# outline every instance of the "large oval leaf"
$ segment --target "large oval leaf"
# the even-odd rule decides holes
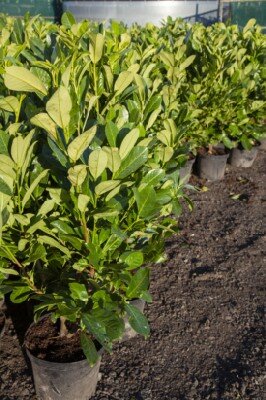
[[[115,92],[116,90],[116,96],[123,92],[132,82],[134,78],[134,76],[133,72],[129,71],[122,71],[119,75],[116,81],[114,87]]]
[[[138,333],[145,336],[145,337],[149,336],[150,332],[148,321],[146,317],[142,314],[140,310],[131,304],[125,304],[125,309],[129,317],[129,322],[133,329]]]
[[[119,150],[119,154],[122,160],[123,159],[124,159],[133,148],[138,140],[140,135],[139,128],[134,128],[125,136],[121,143]]]
[[[7,96],[7,97],[0,99],[0,109],[2,109],[9,112],[13,112],[15,113],[19,110],[20,106],[19,101],[16,97],[12,96]]]
[[[43,129],[50,134],[53,138],[57,139],[56,125],[54,121],[51,119],[47,113],[40,113],[31,118],[30,122],[34,125],[39,127]]]
[[[97,33],[97,34],[91,37],[91,41],[89,47],[89,54],[91,59],[94,64],[98,63],[102,57],[104,45],[104,37],[101,33]]]
[[[73,167],[68,170],[68,178],[74,187],[75,186],[81,186],[84,181],[86,177],[87,173],[87,169],[86,165],[80,164],[82,165],[77,165]]]
[[[60,86],[58,90],[54,94],[48,102],[47,101],[46,108],[47,112],[57,125],[63,129],[65,129],[69,125],[70,119],[70,112],[72,107],[72,103],[70,95],[68,91],[64,86]]]
[[[75,138],[69,145],[67,151],[69,156],[74,163],[80,158],[83,153],[88,147],[95,135],[97,130],[97,126],[93,126],[92,128]]]
[[[95,180],[100,176],[107,166],[107,162],[108,160],[107,155],[101,148],[95,150],[90,154],[89,159],[89,170],[92,176]]]
[[[147,161],[148,157],[148,149],[143,147],[137,146],[136,147],[132,149],[130,153],[127,156],[122,162],[120,167],[116,173],[114,175],[114,179],[122,179],[128,176],[134,172],[143,165]]]
[[[31,72],[24,67],[14,66],[9,66],[11,67],[6,67],[4,77],[4,82],[7,88],[11,90],[17,91],[32,92],[40,92],[45,95],[47,94],[47,90],[41,81]]]

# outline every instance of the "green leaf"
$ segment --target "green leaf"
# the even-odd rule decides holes
[[[89,314],[90,313],[83,313],[82,318],[82,322],[86,327],[91,334],[104,346],[105,346],[106,342],[106,331],[105,327],[102,322],[97,316]]]
[[[127,303],[126,305],[125,303],[125,309],[129,317],[129,322],[132,328],[138,333],[147,337],[149,336],[150,332],[149,326],[147,318],[143,315],[139,309],[132,305]]]
[[[11,149],[11,156],[13,160],[18,167],[22,167],[23,164],[25,160],[25,145],[23,137],[19,135],[13,139]]]
[[[250,19],[249,20],[243,29],[243,33],[245,33],[253,27],[256,23],[256,19],[254,18]]]
[[[7,96],[7,97],[0,99],[0,109],[2,109],[6,111],[11,112],[17,113],[20,108],[20,104],[18,99],[16,97],[12,96]]]
[[[73,167],[68,170],[68,178],[70,182],[71,182],[73,186],[78,186],[82,185],[82,184],[86,178],[87,174],[87,169],[86,165],[82,165],[77,165]]]
[[[69,29],[71,29],[72,25],[73,25],[77,22],[76,21],[73,15],[71,14],[73,13],[68,12],[64,12],[61,18],[61,21],[62,25]]]
[[[115,83],[114,88],[116,95],[117,96],[123,92],[132,82],[134,78],[134,73],[130,71],[122,71],[119,75]]]
[[[4,268],[0,266],[0,273],[1,273],[8,276],[9,275],[14,275],[16,276],[20,274],[15,270],[10,268]]]
[[[103,147],[103,151],[107,154],[108,161],[107,162],[107,166],[110,170],[111,172],[115,173],[119,168],[121,164],[121,159],[120,157],[118,148],[114,147]]]
[[[118,127],[112,121],[108,121],[105,128],[105,132],[108,142],[111,147],[116,147],[116,142],[119,131]]]
[[[0,131],[0,154],[3,155],[9,155],[8,144],[9,146],[10,135],[7,133],[3,131]],[[0,169],[2,164],[0,160]]]
[[[55,122],[51,119],[47,113],[39,113],[30,119],[30,121],[32,124],[41,128],[48,132],[53,138],[57,139],[57,135],[56,126]]]
[[[64,86],[60,86],[47,103],[46,106],[46,110],[55,123],[64,130],[68,127],[70,120],[70,112],[72,108],[72,103],[70,95],[68,91]]]
[[[28,259],[26,261],[27,264],[30,264],[38,260],[44,260],[46,256],[46,252],[45,248],[42,244],[38,243],[35,243],[31,252]]]
[[[93,342],[87,333],[83,332],[81,332],[80,336],[81,342],[81,346],[87,359],[90,366],[92,367],[95,365],[99,358],[96,348]]]
[[[122,162],[120,167],[116,173],[114,175],[114,179],[122,179],[128,176],[134,172],[143,165],[147,161],[148,157],[148,149],[143,147],[137,146],[136,147],[132,149],[130,153],[127,156]]]
[[[13,290],[10,296],[10,300],[14,303],[21,303],[27,300],[30,294],[32,293],[28,286],[21,286],[23,287],[18,287]]]
[[[91,40],[89,46],[89,54],[91,59],[94,64],[96,64],[101,60],[103,53],[104,43],[105,39],[103,35],[100,33],[95,34],[97,35],[91,36]]]
[[[95,193],[99,196],[103,194],[112,190],[118,186],[120,182],[119,180],[108,180],[110,181],[105,181],[98,184],[95,188]]]
[[[162,181],[165,176],[165,172],[163,169],[159,168],[157,169],[153,169],[148,172],[144,177],[141,182],[142,183],[149,185],[153,187],[154,187]]]
[[[38,211],[38,216],[44,216],[46,215],[53,210],[55,205],[55,201],[51,199],[47,199],[49,200],[44,201]]]
[[[241,139],[240,140],[240,141],[242,145],[245,150],[251,150],[253,146],[252,140],[249,139],[246,135],[242,135]]]
[[[12,190],[8,184],[0,177],[0,193],[2,193],[9,196],[12,196]]]
[[[107,163],[108,159],[106,154],[102,149],[98,148],[91,153],[89,157],[89,162],[88,164],[90,173],[94,179],[95,180],[100,176],[107,166]]]
[[[179,69],[179,71],[182,71],[192,64],[196,56],[197,55],[192,55],[188,57],[184,62],[180,64]]]
[[[67,151],[69,156],[74,163],[80,158],[83,153],[88,147],[95,135],[97,130],[97,126],[94,126],[88,130],[77,137],[69,144]]]
[[[156,197],[156,193],[152,186],[147,186],[140,190],[134,189],[135,198],[137,203],[140,218],[148,219],[153,217],[159,212],[161,207],[160,206],[157,201]]]
[[[129,251],[127,252],[126,252],[121,255],[121,259],[124,263],[128,265],[128,270],[134,269],[139,267],[143,264],[144,260],[143,253],[139,251]]]
[[[44,177],[48,174],[48,169],[44,170],[43,170],[34,180],[29,188],[26,192],[25,196],[23,198],[22,203],[22,207],[24,208],[26,204],[30,198],[30,197],[35,189],[39,184]]]
[[[45,95],[47,94],[47,90],[41,81],[32,73],[27,69],[23,67],[15,66],[9,66],[11,67],[6,67],[4,77],[4,83],[7,88],[11,90],[17,91],[32,92],[39,92]]]
[[[59,147],[55,141],[48,136],[48,138],[47,142],[49,146],[52,151],[54,156],[59,162],[63,167],[67,167],[68,163],[68,159],[61,149]]]
[[[39,237],[38,235],[38,242],[42,244],[46,244],[54,248],[59,250],[65,254],[69,257],[71,256],[71,254],[69,250],[64,246],[63,246],[55,239],[49,236],[44,235],[40,235]]]
[[[132,278],[126,292],[126,296],[130,299],[132,299],[139,298],[142,293],[142,292],[147,290],[149,286],[149,269],[147,268],[142,268],[137,271],[137,272]]]
[[[89,298],[88,292],[86,287],[84,284],[76,283],[78,282],[73,282],[68,284],[71,292],[71,297],[75,300],[79,300],[83,302],[88,302]]]
[[[90,197],[84,194],[79,194],[78,198],[78,202],[77,204],[78,208],[81,212],[85,212],[87,208],[88,204],[90,201]]]
[[[70,234],[75,234],[75,233],[72,227],[70,227],[68,223],[59,219],[52,222],[51,223],[52,226],[57,229],[58,233],[67,235]]]
[[[139,128],[134,128],[125,136],[121,143],[119,150],[119,154],[122,160],[123,159],[124,159],[132,149],[135,145],[140,135]]]

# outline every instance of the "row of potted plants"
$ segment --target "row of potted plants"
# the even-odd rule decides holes
[[[193,26],[169,19],[161,29],[148,24],[144,29],[136,25],[129,29],[115,21],[108,28],[85,21],[77,24],[72,15],[65,13],[59,26],[36,17],[19,20],[4,16],[0,18],[1,37],[0,42],[0,260],[0,294],[8,294],[13,303],[31,301],[34,307],[35,322],[26,335],[25,344],[32,363],[37,394],[44,399],[87,399],[94,393],[103,348],[111,352],[113,342],[129,337],[128,324],[137,332],[147,337],[149,333],[148,321],[143,312],[143,302],[150,302],[149,286],[150,264],[164,261],[164,238],[175,233],[184,200],[193,207],[185,192],[186,173],[180,169],[198,152],[210,154],[225,152],[221,145],[231,148],[238,144],[248,149],[263,136],[261,128],[265,103],[263,96],[265,85],[263,59],[265,40],[253,20],[242,31],[219,23],[208,29],[199,24]]]

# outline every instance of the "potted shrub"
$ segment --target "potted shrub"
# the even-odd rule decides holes
[[[175,164],[171,163],[175,150],[161,142],[154,133],[150,138],[143,127],[129,123],[130,113],[124,104],[119,102],[119,96],[132,84],[132,76],[126,80],[119,74],[115,84],[116,103],[112,100],[105,119],[99,115],[101,104],[91,97],[82,98],[77,109],[77,97],[80,93],[80,88],[64,77],[59,88],[49,88],[51,95],[39,79],[24,67],[5,67],[4,83],[11,91],[35,93],[44,100],[38,112],[31,119],[31,123],[38,127],[36,132],[17,134],[9,138],[5,156],[11,169],[3,179],[9,190],[2,210],[5,220],[2,228],[1,249],[1,259],[14,265],[12,270],[18,279],[3,282],[11,292],[10,297],[13,303],[31,299],[37,302],[35,309],[36,321],[43,313],[45,317],[30,328],[25,341],[33,367],[37,394],[41,395],[73,399],[78,389],[79,399],[86,398],[95,391],[101,348],[111,350],[113,341],[122,338],[125,325],[124,320],[125,314],[134,330],[147,337],[149,333],[148,320],[130,300],[140,299],[152,301],[148,292],[149,282],[149,270],[145,265],[162,257],[164,237],[175,232],[177,222],[169,217],[171,213],[180,214],[180,200],[182,193]],[[86,380],[89,375],[93,386],[81,393],[82,377]],[[68,343],[72,343],[73,358],[69,359]],[[71,364],[64,366],[66,360]],[[89,114],[97,118],[88,118]],[[40,187],[41,193],[35,193]]]

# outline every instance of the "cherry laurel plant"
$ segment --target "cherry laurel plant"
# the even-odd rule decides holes
[[[53,320],[69,321],[76,324],[80,331],[81,343],[85,354],[91,365],[96,362],[98,356],[93,339],[97,341],[105,348],[111,350],[113,341],[122,337],[124,330],[124,314],[128,315],[131,326],[145,337],[149,335],[148,319],[129,301],[140,298],[150,302],[148,263],[162,260],[164,256],[164,239],[167,235],[175,233],[177,222],[169,216],[174,213],[179,216],[181,208],[180,199],[186,198],[179,180],[178,164],[175,159],[177,131],[174,121],[168,118],[163,121],[164,132],[170,143],[160,139],[150,119],[150,115],[158,105],[158,85],[138,74],[136,67],[112,75],[113,84],[104,77],[102,83],[103,89],[98,89],[99,78],[105,66],[100,63],[104,55],[105,38],[99,33],[91,37],[88,54],[80,56],[74,52],[66,55],[68,67],[62,63],[56,68],[47,61],[42,62],[54,79],[44,82],[31,70],[19,65],[10,65],[8,61],[4,67],[3,84],[11,94],[4,100],[11,105],[6,118],[16,118],[8,129],[1,132],[1,271],[6,274],[15,275],[14,279],[5,279],[2,285],[2,292],[11,292],[10,297],[13,302],[21,302],[30,299],[36,300],[35,313],[36,320],[43,312],[50,312]],[[141,105],[137,115],[130,107],[125,94],[134,92],[135,103]],[[30,122],[25,116],[28,104],[32,104]],[[28,126],[36,127],[28,132]]]
[[[66,332],[66,321],[77,324],[84,352],[91,365],[97,361],[96,340],[109,351],[113,342],[123,336],[125,314],[134,330],[146,337],[150,334],[147,318],[131,303],[133,299],[152,300],[149,291],[149,263],[164,261],[164,239],[177,231],[177,218],[180,214],[182,199],[193,207],[179,178],[179,169],[186,161],[188,151],[219,142],[230,148],[240,143],[248,148],[261,137],[260,125],[265,109],[264,89],[265,85],[265,39],[252,19],[244,29],[217,24],[207,28],[200,24],[190,25],[182,21],[169,18],[161,28],[152,25],[125,27],[122,23],[112,22],[109,28],[87,21],[77,23],[71,14],[65,13],[59,26],[37,17],[17,19],[0,15],[0,294],[10,293],[11,302],[34,300],[36,321],[43,313],[50,313],[54,322],[61,318],[62,332]]]

